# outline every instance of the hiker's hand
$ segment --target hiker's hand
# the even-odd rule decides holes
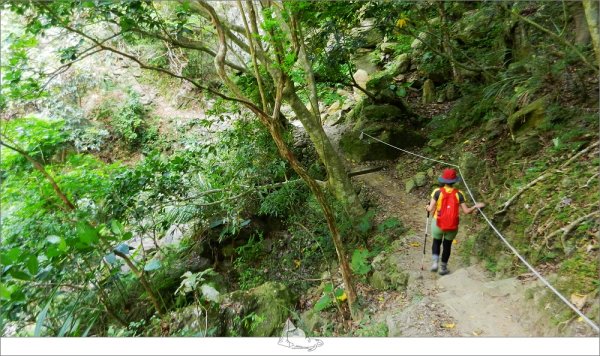
[[[483,203],[476,203],[474,207],[474,208],[479,209],[483,208],[484,206],[485,208],[485,204]]]

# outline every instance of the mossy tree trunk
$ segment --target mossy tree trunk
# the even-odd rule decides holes
[[[583,0],[582,4],[584,9],[587,23],[596,57],[596,66],[600,65],[600,38],[599,15],[599,4],[598,0]]]

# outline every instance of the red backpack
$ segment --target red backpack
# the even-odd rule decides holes
[[[458,229],[459,219],[459,202],[457,196],[458,189],[452,189],[451,193],[446,192],[445,188],[440,188],[441,199],[441,204],[440,208],[438,212],[437,221],[437,226],[443,231],[452,231]]]

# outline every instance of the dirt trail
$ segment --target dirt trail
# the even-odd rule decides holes
[[[355,177],[354,181],[365,190],[365,195],[376,203],[379,209],[376,220],[380,221],[392,216],[399,218],[409,230],[401,251],[395,251],[401,254],[398,268],[410,274],[407,292],[384,292],[373,299],[386,300],[371,307],[374,322],[382,322],[387,325],[389,336],[540,336],[549,336],[548,329],[538,325],[543,317],[531,306],[532,302],[525,297],[525,290],[538,282],[523,282],[514,278],[494,280],[487,276],[481,265],[463,266],[460,256],[462,243],[473,230],[476,219],[463,218],[449,264],[450,274],[445,276],[430,272],[431,256],[431,233],[428,237],[425,258],[423,261],[423,246],[426,217],[425,206],[428,201],[428,192],[420,190],[410,193],[405,192],[403,181],[397,178],[392,166],[387,166],[384,170]],[[340,133],[346,128],[341,125],[336,127],[326,126],[325,130],[335,146],[339,150]],[[348,166],[357,169],[357,164],[347,161]],[[425,269],[420,270],[422,261]]]
[[[424,208],[425,200],[413,194],[407,194],[402,184],[387,171],[383,171],[356,177],[356,181],[363,185],[363,189],[368,189],[372,199],[376,200],[384,215],[399,217],[412,233],[407,234],[406,249],[400,252],[404,255],[398,268],[408,272],[410,276],[409,287],[401,302],[393,308],[379,310],[374,318],[386,322],[390,336],[541,336],[532,324],[533,320],[529,315],[525,315],[518,305],[523,298],[524,285],[515,278],[492,281],[478,264],[468,267],[462,266],[459,254],[468,229],[464,228],[459,231],[449,264],[451,275],[441,276],[428,270],[431,256],[431,236],[428,238],[423,272],[421,266],[426,215]]]

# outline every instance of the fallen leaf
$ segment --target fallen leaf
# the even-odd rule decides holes
[[[577,321],[579,322],[583,322],[584,321],[583,317],[579,316],[581,317],[578,317]]]
[[[476,331],[474,331],[471,333],[475,336],[479,336],[481,334]]]
[[[453,244],[457,244],[459,242],[456,240],[457,239],[453,240]]]
[[[415,247],[419,247],[420,245],[421,244],[417,242],[414,242],[410,243],[410,246]]]
[[[295,267],[298,268],[300,267],[301,263],[301,261],[296,259],[297,260],[294,260]]]
[[[445,323],[447,324],[443,324],[442,327],[447,329],[451,329],[455,327],[455,324],[453,323]]]
[[[340,301],[345,301],[347,298],[346,292],[344,291],[341,295],[336,298]]]

